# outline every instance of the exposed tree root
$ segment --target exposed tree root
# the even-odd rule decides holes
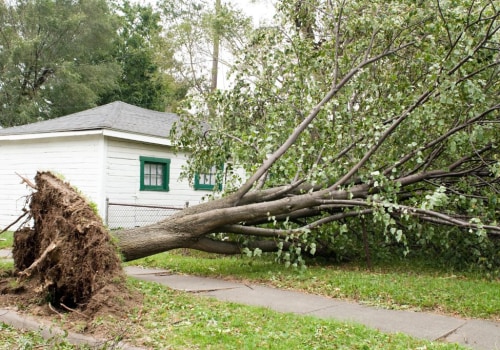
[[[14,234],[13,258],[19,284],[27,286],[25,289],[56,308],[76,310],[78,314],[84,314],[88,317],[98,313],[101,308],[106,308],[106,312],[114,313],[113,308],[123,307],[123,303],[115,303],[112,299],[116,297],[121,300],[130,298],[125,284],[125,275],[121,266],[121,260],[108,232],[104,227],[101,220],[91,208],[86,200],[72,187],[48,172],[40,172],[35,176],[36,190],[31,197],[29,212],[33,220],[33,228],[23,227]]]

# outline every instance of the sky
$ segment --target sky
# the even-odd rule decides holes
[[[270,20],[274,14],[274,8],[271,0],[231,0],[227,2],[229,2],[245,11],[249,15],[253,18],[255,27],[262,21]]]

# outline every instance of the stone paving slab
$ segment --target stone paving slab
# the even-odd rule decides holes
[[[500,350],[500,322],[493,322],[485,320],[468,320],[465,324],[454,332],[450,334],[445,339],[450,342],[454,342],[464,344],[474,349],[487,350]]]
[[[173,289],[189,292],[195,292],[199,293],[204,292],[209,292],[215,290],[222,289],[241,288],[243,284],[216,279],[209,279],[201,277],[182,275],[176,275],[164,270],[144,268],[133,266],[129,266],[124,268],[127,274],[143,280],[160,283],[168,286]]]
[[[316,316],[324,318],[333,318],[338,320],[356,322],[384,332],[399,332],[408,334],[415,337],[433,341],[444,337],[466,323],[466,320],[434,314],[420,312],[384,309],[366,306],[354,303],[344,302],[339,302],[336,307],[317,311],[313,313]]]
[[[263,286],[251,284],[236,289],[215,290],[203,294],[220,300],[246,304],[248,305],[268,307],[273,310],[281,312],[286,312],[304,314],[312,312],[319,309],[324,309],[332,306],[334,300],[329,298],[284,290],[280,290]]]

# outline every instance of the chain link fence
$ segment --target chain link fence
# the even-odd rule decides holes
[[[116,203],[106,201],[106,216],[105,220],[109,229],[121,229],[139,227],[155,223],[164,219],[169,216],[170,216],[183,209],[182,207],[148,205]]]

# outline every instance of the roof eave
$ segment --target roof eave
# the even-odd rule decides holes
[[[154,144],[168,146],[173,146],[169,138],[133,133],[109,129],[93,129],[89,130],[65,131],[56,132],[38,133],[6,135],[0,135],[0,141],[13,141],[30,140],[43,139],[67,137],[94,135],[98,135],[132,141]]]
[[[90,130],[61,131],[54,132],[36,133],[10,134],[11,135],[0,135],[0,141],[8,141],[29,140],[35,139],[54,138],[63,137],[80,136],[102,134],[104,129],[92,129]]]
[[[171,140],[165,137],[154,136],[141,134],[132,133],[108,129],[103,130],[103,135],[107,137],[117,138],[122,139],[139,142],[148,143],[167,146],[172,146]]]

